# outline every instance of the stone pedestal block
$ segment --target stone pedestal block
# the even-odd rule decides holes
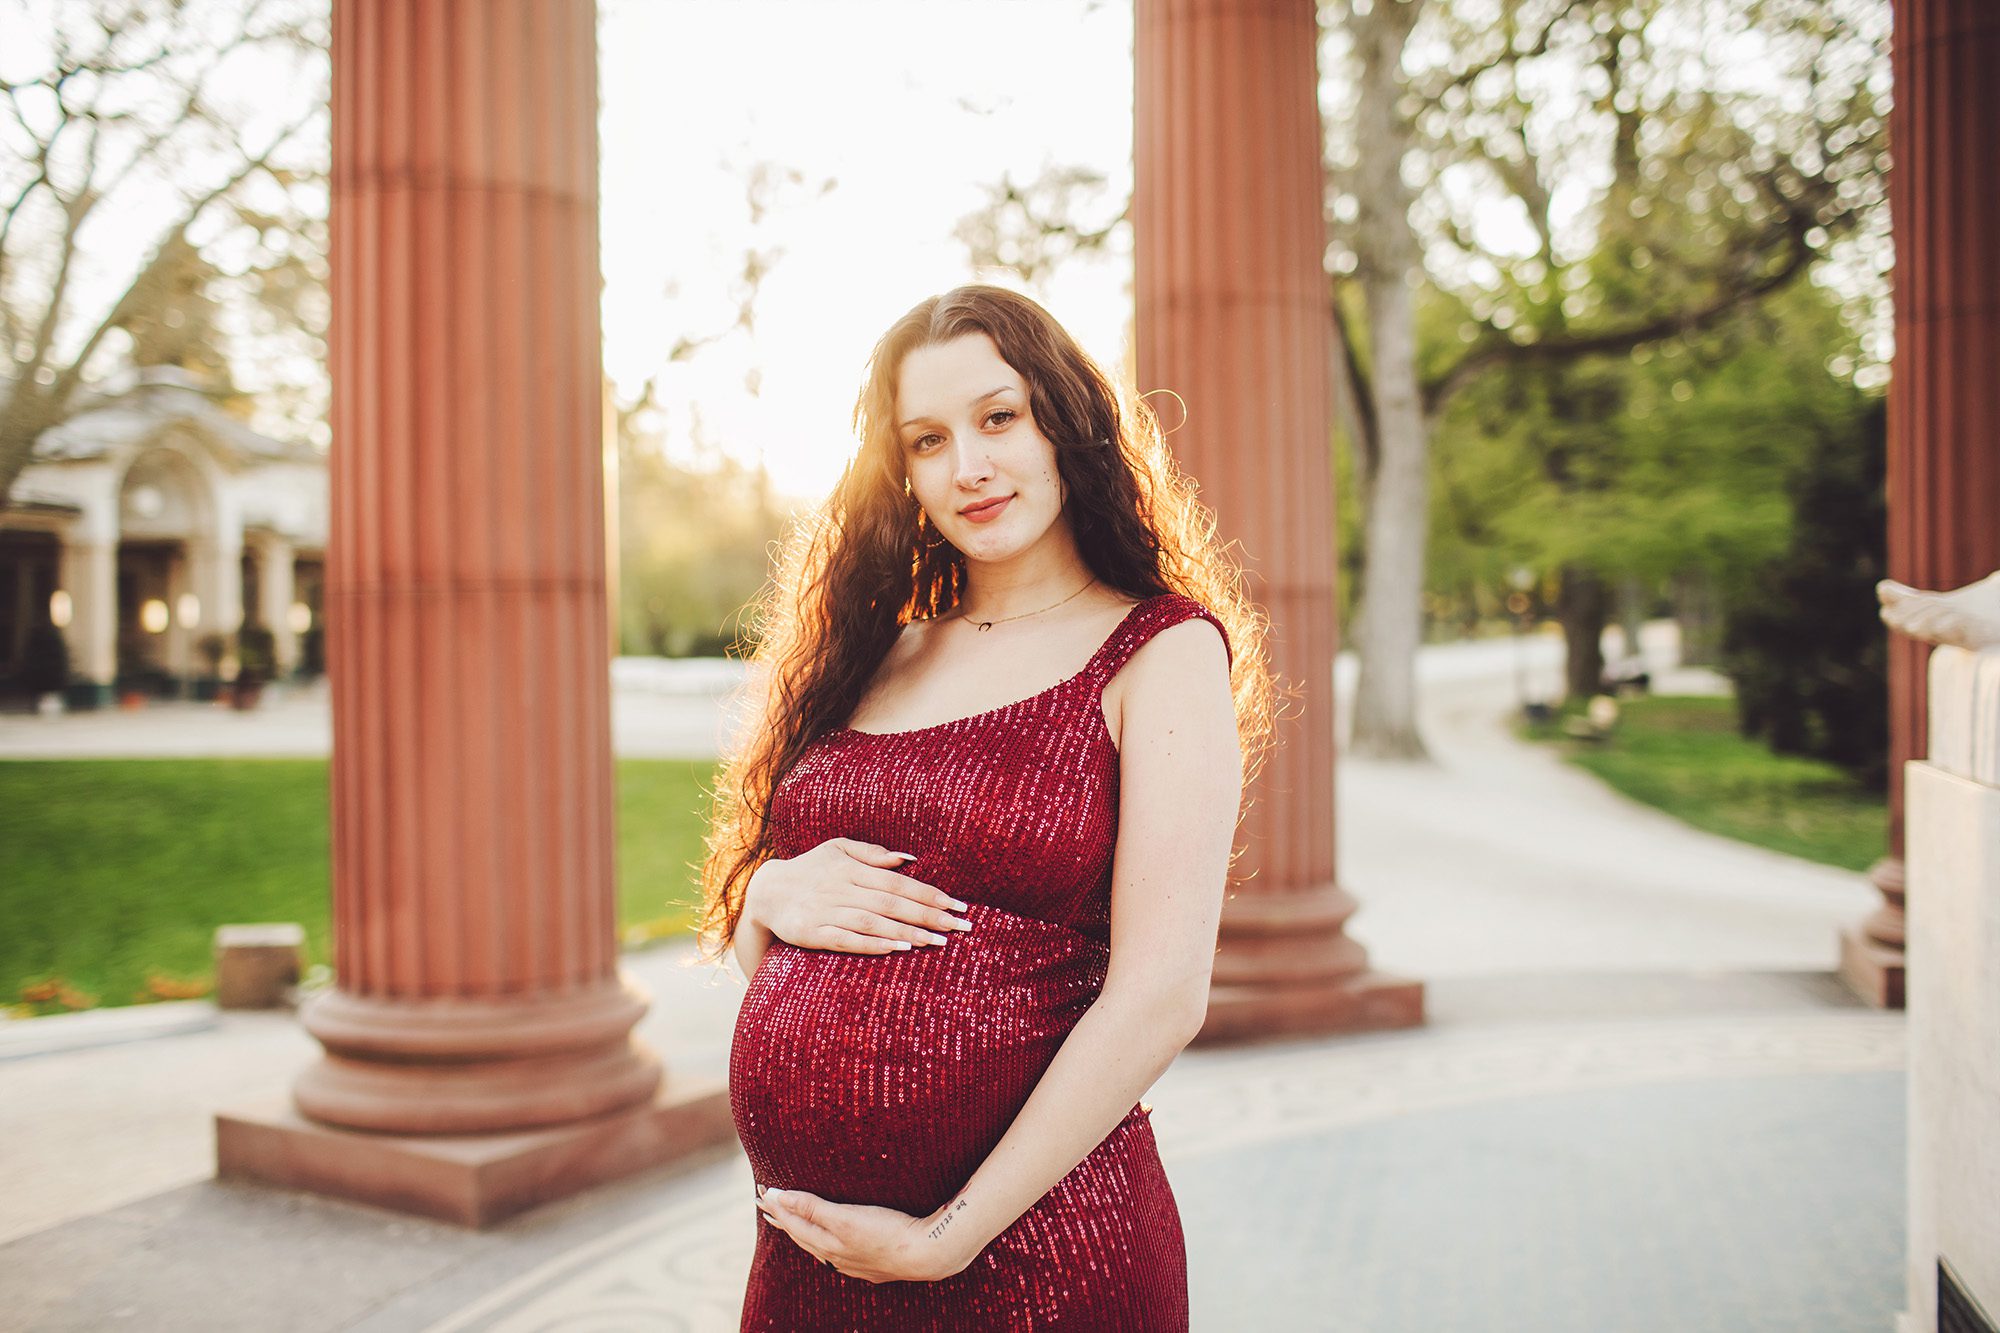
[[[1949,1262],[1968,1293],[1986,1309],[2000,1310],[2000,1109],[2000,789],[1949,773],[1928,762],[1912,761],[1905,770],[1907,861],[1920,909],[1909,916],[1909,1181],[1907,1299],[1918,1330],[1937,1329],[1937,1260]]]
[[[215,1003],[223,1009],[279,1008],[288,1004],[287,990],[297,985],[301,975],[304,940],[303,927],[296,923],[225,924],[216,930],[213,947],[216,982]]]
[[[309,1191],[474,1228],[490,1226],[533,1207],[664,1164],[689,1167],[737,1148],[724,1086],[712,1080],[684,1080],[658,1091],[648,1103],[601,1116],[511,1134],[419,1135],[377,1133],[340,1128],[302,1116],[286,1098],[277,1097],[220,1111],[216,1118],[217,1176]]]

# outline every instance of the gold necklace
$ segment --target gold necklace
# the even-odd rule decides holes
[[[966,619],[977,625],[978,632],[988,631],[994,624],[1043,613],[1067,603],[1097,582],[1094,577],[1075,592],[1057,603],[1034,612],[1022,613],[1012,616],[983,621],[975,620],[967,614]]]

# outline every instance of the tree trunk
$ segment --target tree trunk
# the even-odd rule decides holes
[[[1680,664],[1685,665],[1714,665],[1719,657],[1721,626],[1713,577],[1705,571],[1696,570],[1681,574],[1675,578],[1675,610],[1680,632]]]
[[[1567,698],[1586,699],[1599,692],[1604,665],[1601,643],[1609,609],[1609,600],[1603,579],[1592,571],[1566,565],[1561,571],[1561,583],[1557,601],[1557,615],[1563,630],[1566,648],[1565,678]]]
[[[1425,571],[1429,501],[1428,440],[1416,398],[1413,316],[1408,287],[1399,280],[1381,284],[1380,301],[1371,283],[1371,316],[1377,351],[1380,461],[1366,505],[1366,577],[1357,615],[1359,664],[1350,747],[1355,754],[1386,758],[1428,757],[1416,726],[1415,657],[1421,640],[1421,597]]]
[[[1350,747],[1355,754],[1388,758],[1428,758],[1416,726],[1415,658],[1421,636],[1421,601],[1426,565],[1429,506],[1428,429],[1419,388],[1412,275],[1418,271],[1419,255],[1409,218],[1410,192],[1400,172],[1414,141],[1412,126],[1398,108],[1403,50],[1421,4],[1380,4],[1352,21],[1360,67],[1356,122],[1358,186],[1363,204],[1355,224],[1354,241],[1367,303],[1372,355],[1371,393],[1378,455],[1365,499],[1365,575],[1356,617],[1359,664]]]
[[[1642,652],[1640,637],[1651,604],[1652,588],[1647,581],[1635,576],[1629,576],[1621,581],[1619,604],[1619,622],[1623,630],[1626,656],[1639,656]]]

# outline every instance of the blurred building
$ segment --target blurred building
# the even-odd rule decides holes
[[[43,434],[0,517],[0,681],[18,674],[33,630],[51,622],[62,629],[70,654],[72,707],[108,703],[116,686],[151,688],[210,673],[200,641],[214,633],[227,640],[221,675],[233,673],[237,629],[246,623],[271,629],[280,676],[300,666],[304,637],[320,622],[328,495],[327,458],[309,443],[278,440],[257,432],[222,407],[197,376],[174,365],[144,369]]]

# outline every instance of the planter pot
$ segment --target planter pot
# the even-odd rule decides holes
[[[121,709],[131,711],[141,709],[146,705],[146,695],[142,692],[135,690],[126,690],[119,697],[119,705]]]
[[[234,685],[231,696],[232,706],[238,711],[248,710],[257,707],[263,692],[263,682],[259,681],[246,682],[238,680]]]

